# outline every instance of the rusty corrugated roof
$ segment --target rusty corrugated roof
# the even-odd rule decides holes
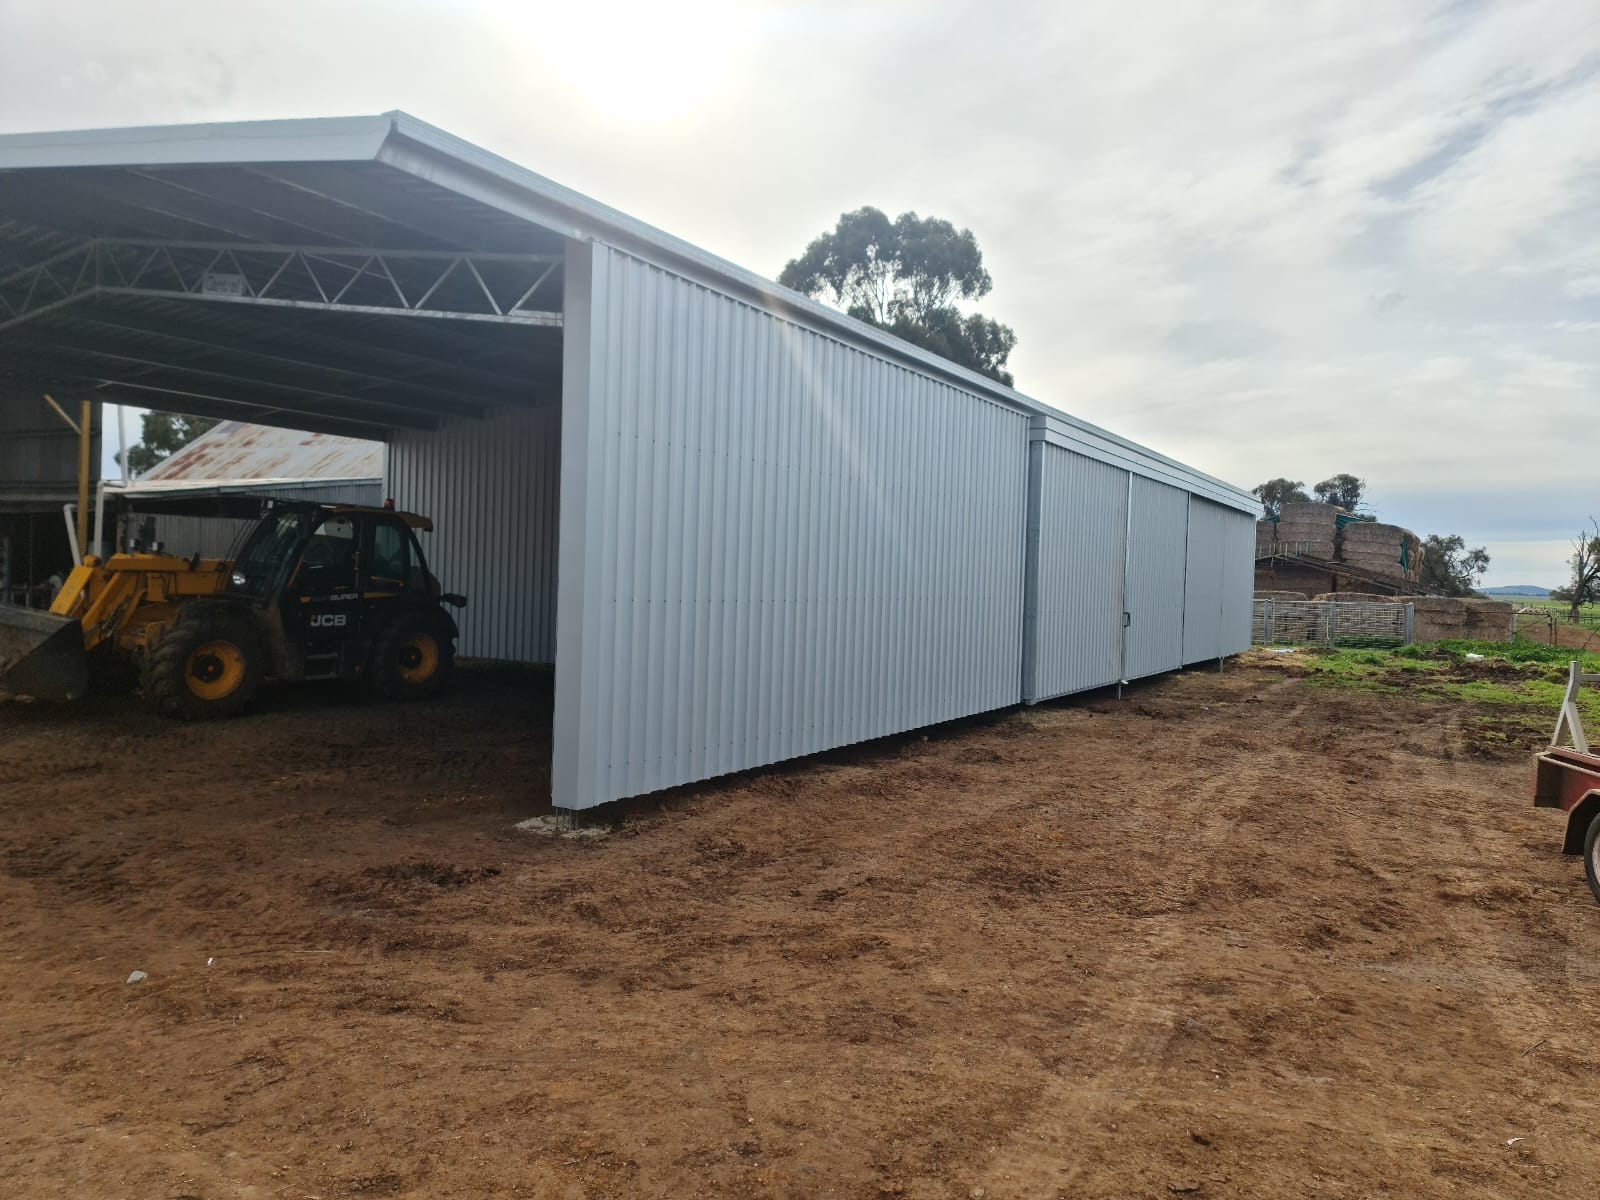
[[[383,475],[383,445],[379,442],[225,420],[148,471],[131,486],[134,491],[145,485],[161,485],[161,491],[187,483],[204,484],[301,481],[376,480]]]

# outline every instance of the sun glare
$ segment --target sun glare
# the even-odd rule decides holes
[[[551,71],[586,105],[616,119],[637,122],[660,122],[681,118],[710,99],[726,75],[739,38],[741,16],[734,0],[678,0],[668,3],[645,0],[592,0],[584,4],[533,4],[519,9],[519,16],[536,45],[543,67]]]

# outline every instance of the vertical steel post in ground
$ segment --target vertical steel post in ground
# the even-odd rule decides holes
[[[78,474],[76,526],[77,539],[81,554],[87,554],[91,423],[92,405],[90,401],[80,401]]]

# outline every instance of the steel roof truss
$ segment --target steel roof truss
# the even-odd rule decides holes
[[[0,279],[0,330],[16,325],[62,303],[99,294],[164,297],[294,308],[561,327],[562,313],[529,307],[562,260],[550,255],[165,241],[145,239],[94,239]],[[472,286],[446,286],[462,276],[463,268]],[[492,267],[499,285],[498,290],[484,276]]]

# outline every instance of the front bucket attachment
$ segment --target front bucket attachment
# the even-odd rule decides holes
[[[89,678],[81,625],[77,620],[41,611],[0,604],[0,690],[50,701],[71,701],[83,696],[88,690]]]

